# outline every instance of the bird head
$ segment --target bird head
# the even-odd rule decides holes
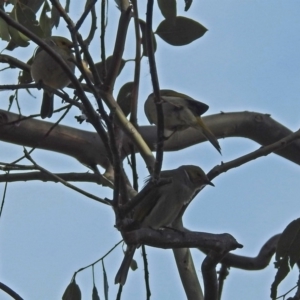
[[[209,185],[214,186],[214,185],[208,178],[205,173],[200,167],[192,165],[184,165],[186,166],[182,166],[179,168],[183,168],[187,175],[190,181],[194,184],[196,184],[200,186],[205,185]]]
[[[53,41],[57,46],[63,49],[68,50],[72,52],[72,50],[71,50],[74,46],[74,45],[71,41],[64,37],[58,36],[51,36],[49,39]]]

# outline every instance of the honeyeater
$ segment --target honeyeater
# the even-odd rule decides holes
[[[159,174],[161,178],[172,178],[171,183],[159,186],[153,186],[153,187],[134,209],[133,218],[142,227],[156,229],[166,226],[171,226],[172,223],[176,218],[184,205],[190,202],[193,198],[196,192],[206,185],[210,185],[214,186],[200,167],[192,165],[183,165],[176,169],[163,171]],[[115,283],[125,284],[127,276],[134,253],[137,247],[136,245],[131,245],[127,247],[124,258],[115,278]]]
[[[31,75],[35,82],[39,82],[41,81],[46,85],[54,89],[62,89],[67,86],[70,82],[69,77],[56,60],[48,53],[43,49],[39,47],[36,51],[33,60],[31,67]],[[56,53],[60,55],[73,73],[75,70],[74,57],[72,53],[72,49],[73,45],[71,41],[63,37],[57,36],[52,36],[44,40]],[[44,90],[42,103],[41,110],[41,116],[43,119],[52,116],[54,103],[53,104],[54,94]]]
[[[205,124],[200,116],[207,111],[209,107],[205,104],[190,97],[184,94],[176,92],[172,90],[160,90],[162,107],[164,118],[164,133],[166,138],[177,131],[184,130],[190,127],[197,129],[202,132],[202,133],[218,151],[221,154],[221,148],[215,136]],[[154,95],[153,93],[148,96],[144,106],[145,113],[150,123],[157,125],[157,114],[156,105],[154,99]]]

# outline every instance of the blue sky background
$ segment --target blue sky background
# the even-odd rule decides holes
[[[187,94],[210,105],[209,114],[237,111],[253,111],[270,114],[277,121],[294,131],[299,128],[300,95],[300,38],[299,1],[253,1],[224,0],[220,1],[195,1],[187,13],[183,12],[184,1],[178,1],[178,14],[197,20],[209,29],[204,37],[185,47],[173,47],[166,44],[157,36],[158,48],[156,55],[161,88],[170,88]],[[74,272],[102,256],[122,238],[114,227],[114,215],[112,210],[66,188],[60,184],[33,182],[9,183],[0,226],[0,280],[14,289],[25,299],[36,300],[60,299]],[[245,247],[232,253],[244,255],[256,256],[262,244],[275,234],[281,232],[290,221],[299,217],[299,166],[273,154],[258,159],[221,175],[214,180],[215,188],[208,187],[201,192],[186,212],[184,222],[189,229],[214,233],[230,233]],[[184,151],[165,154],[163,168],[171,169],[183,164],[197,164],[207,172],[216,165],[234,159],[260,147],[255,142],[241,138],[220,139],[223,156],[219,155],[208,143],[194,146]],[[150,268],[150,279],[152,299],[186,299],[178,276],[171,250],[164,250],[147,248]],[[249,272],[232,269],[225,283],[223,299],[267,299],[275,273],[272,262],[266,270]],[[35,150],[33,156],[37,163],[53,172],[87,172],[86,168],[67,156]],[[138,262],[139,270],[130,273],[122,299],[145,299],[145,292],[141,257],[138,250],[135,257]],[[113,284],[114,277],[123,256],[120,246],[104,260],[109,282],[109,299],[115,299],[118,288]],[[143,60],[140,96],[139,125],[149,125],[143,113],[143,102],[152,91],[148,62]],[[41,92],[31,90],[36,99],[24,92],[20,98],[23,115],[39,112]],[[23,155],[22,147],[0,142],[0,161],[11,162]],[[91,299],[92,273],[90,268],[77,275],[77,281],[82,289],[82,299]],[[83,183],[76,185],[102,197],[112,197],[111,190],[93,184]],[[132,80],[133,63],[128,63],[118,79],[114,95],[124,83]],[[118,14],[113,1],[109,2],[108,31],[116,32]],[[297,284],[297,273],[295,269],[280,286],[279,295]],[[32,44],[29,48],[3,53],[15,55],[23,61],[27,61],[36,47]],[[124,59],[133,58],[134,48],[133,26],[131,24]],[[103,275],[100,263],[95,268],[97,285],[101,299],[103,298]],[[9,79],[5,72],[0,73],[1,83],[17,83],[17,71],[13,71]],[[201,279],[201,263],[204,256],[193,249],[196,268]],[[73,108],[63,123],[76,127],[74,116],[79,112]],[[100,61],[99,42],[95,42],[91,49],[95,61]],[[147,173],[144,163],[139,157],[140,185]],[[80,15],[78,3],[71,4],[71,15],[76,21]],[[1,92],[1,108],[5,109],[8,105],[8,96],[11,92]],[[107,36],[107,55],[112,52],[114,40]],[[154,28],[158,25],[162,18],[156,6]],[[57,34],[69,36],[63,24]],[[145,7],[140,6],[140,18],[145,18]],[[89,124],[81,124],[80,129],[93,130]],[[0,291],[0,299],[11,299]],[[4,184],[0,185],[0,193],[4,192]],[[0,42],[2,50],[6,43]]]

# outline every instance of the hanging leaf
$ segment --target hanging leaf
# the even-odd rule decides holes
[[[123,112],[126,117],[130,114],[131,110],[132,95],[131,95],[134,82],[128,82],[122,86],[118,94],[117,98],[117,102],[121,108]]]
[[[46,0],[45,3],[41,12],[39,23],[42,30],[44,34],[44,37],[48,37],[51,36],[52,29],[51,25],[51,21],[47,14],[50,10],[49,4]]]
[[[108,300],[108,293],[109,287],[108,283],[107,276],[103,260],[102,261],[103,274],[104,288],[104,292],[105,300]]]
[[[71,281],[71,282],[67,287],[62,297],[62,300],[81,300],[81,292],[79,287],[76,283],[75,279]]]
[[[104,80],[104,76],[105,72],[104,71],[104,65],[102,61],[95,64],[95,67],[102,81]],[[112,60],[112,56],[108,56],[106,60],[106,76],[108,71],[110,69]],[[120,74],[126,63],[126,61],[122,59],[121,62],[120,67],[118,72],[118,76]]]
[[[14,8],[16,16],[16,20],[22,25],[39,37],[43,38],[43,32],[36,19],[36,16],[33,10],[29,7],[23,4],[19,1],[16,4]]]
[[[201,37],[205,34],[207,30],[204,26],[197,22],[191,19],[179,16],[175,18],[175,26],[165,20],[161,22],[157,29],[155,33],[160,36],[163,40],[169,44],[176,46],[186,45]]]
[[[1,18],[0,19],[0,37],[1,39],[6,41],[10,41],[10,37],[7,23]]]
[[[161,12],[165,19],[172,24],[174,24],[177,13],[176,0],[158,0],[158,5]]]
[[[147,44],[146,37],[146,22],[140,19],[139,18],[139,23],[142,34],[141,41],[143,49],[143,53],[142,55],[146,57],[148,56]],[[157,45],[156,41],[155,36],[152,31],[153,50],[155,54],[157,47]]]
[[[61,17],[59,12],[55,6],[52,6],[51,11],[51,29],[54,25],[57,28],[59,24],[60,18]]]
[[[193,0],[185,0],[185,11],[189,11],[187,10],[189,9],[191,5]]]
[[[28,39],[17,30],[11,26],[8,26],[8,29],[11,39],[6,48],[6,49],[11,51],[15,49],[15,48],[19,46],[22,47],[27,47],[29,44]],[[10,15],[11,18],[16,21],[16,16],[14,12],[15,9],[13,9],[13,11]]]
[[[92,294],[92,300],[100,300],[100,298],[96,287],[94,284]]]

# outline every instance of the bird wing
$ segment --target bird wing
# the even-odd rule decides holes
[[[133,219],[139,222],[141,222],[150,214],[152,210],[155,206],[160,196],[161,196],[159,190],[156,186],[154,186],[147,195],[142,200],[136,207],[134,211]]]
[[[209,106],[204,103],[197,101],[193,99],[185,99],[187,106],[195,115],[200,116],[206,112],[208,110]]]
[[[195,115],[199,116],[203,114],[208,110],[209,106],[188,96],[184,94],[180,93],[170,90],[161,90],[162,99],[175,106],[179,108],[183,106],[182,101],[183,98],[185,100],[185,104]],[[165,99],[164,96],[168,96]]]

